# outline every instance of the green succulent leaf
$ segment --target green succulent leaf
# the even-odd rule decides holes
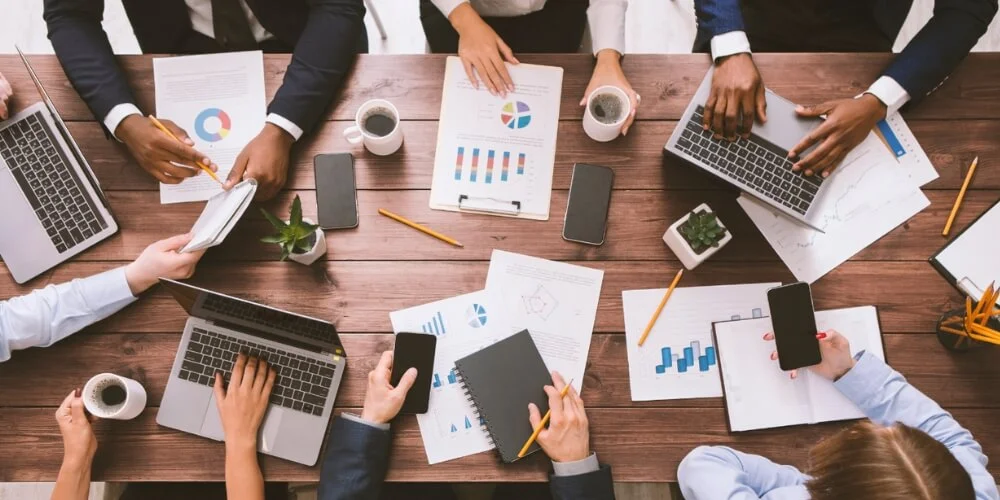
[[[302,225],[302,210],[300,197],[297,194],[293,201],[290,214],[290,220],[289,225],[298,227]]]
[[[284,229],[287,225],[284,221],[282,221],[272,214],[261,207],[260,211],[264,216],[276,229],[280,230]]]
[[[277,229],[276,233],[262,238],[261,242],[279,245],[281,252],[280,260],[286,260],[291,253],[298,251],[307,252],[314,246],[309,243],[310,236],[314,234],[319,227],[318,225],[304,222],[302,215],[301,200],[297,195],[292,204],[288,222],[282,221],[268,211],[261,209],[262,215]]]

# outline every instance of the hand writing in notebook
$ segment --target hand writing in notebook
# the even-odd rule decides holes
[[[571,387],[565,398],[561,396],[561,392],[566,385],[565,379],[557,372],[552,372],[553,384],[543,387],[549,399],[549,405],[551,413],[549,427],[538,434],[537,441],[545,453],[555,462],[571,462],[585,459],[590,455],[589,440],[589,425],[582,400],[576,390]],[[542,419],[539,409],[531,402],[528,407],[530,421],[533,428],[537,427]]]
[[[406,395],[415,382],[417,375],[417,368],[411,368],[405,372],[398,385],[394,387],[390,386],[390,381],[393,359],[393,351],[386,351],[382,355],[378,365],[368,374],[368,385],[361,417],[366,420],[380,424],[387,423],[398,414],[404,402]]]
[[[853,368],[855,362],[851,354],[850,344],[848,339],[835,330],[829,330],[816,334],[819,341],[822,362],[808,369],[823,377],[833,381],[837,380]],[[763,338],[767,341],[774,341],[774,333],[766,333]],[[770,355],[771,360],[778,361],[777,350]],[[789,372],[791,378],[796,378],[798,373],[796,369]]]

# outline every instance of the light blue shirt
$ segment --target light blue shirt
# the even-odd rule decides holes
[[[127,283],[124,268],[118,268],[97,275],[57,285],[51,285],[26,295],[0,302],[0,363],[10,359],[12,351],[34,347],[47,347],[69,336],[83,328],[107,317],[136,300]]]
[[[986,468],[987,458],[973,436],[936,403],[907,382],[902,375],[871,354],[863,353],[853,369],[835,382],[835,386],[873,421],[881,425],[890,425],[897,422],[922,430],[946,446],[971,477],[977,500],[1000,500],[996,484]],[[776,464],[760,456],[742,453],[727,447],[701,446],[692,451],[681,463],[678,470],[679,481],[684,497],[689,500],[799,500],[811,498],[804,484],[810,478],[794,467]]]

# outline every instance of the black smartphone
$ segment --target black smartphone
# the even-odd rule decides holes
[[[405,371],[414,366],[418,371],[416,380],[413,386],[407,394],[400,413],[411,414],[427,413],[428,408],[437,337],[431,334],[399,332],[396,336],[394,351],[393,365],[391,373],[390,382],[393,387],[397,386]]]
[[[323,154],[314,156],[314,174],[316,187],[318,222],[322,229],[343,229],[357,227],[359,222],[354,163],[353,155],[347,153]]]
[[[786,371],[819,364],[821,359],[814,308],[809,285],[803,281],[767,290],[773,331],[781,369]]]
[[[614,174],[611,168],[596,165],[582,164],[574,164],[563,230],[564,240],[594,245],[602,245],[605,238]]]

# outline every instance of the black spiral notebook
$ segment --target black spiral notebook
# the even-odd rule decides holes
[[[543,387],[552,384],[551,376],[528,331],[524,330],[457,361],[456,369],[467,395],[474,405],[504,463],[510,463],[518,460],[518,453],[533,432],[528,416],[528,404],[534,402],[543,416],[548,410],[548,400]],[[539,450],[536,442],[529,450],[529,454]]]

